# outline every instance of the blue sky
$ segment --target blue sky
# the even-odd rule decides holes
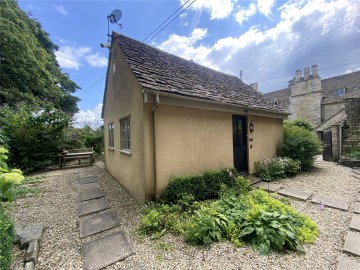
[[[61,48],[56,53],[57,59],[63,71],[70,74],[70,78],[82,88],[76,95],[80,97],[79,107],[81,111],[76,116],[78,123],[99,123],[104,88],[108,54],[107,49],[101,48],[99,44],[107,42],[107,16],[113,9],[120,9],[123,15],[120,21],[124,29],[115,24],[110,25],[110,31],[116,31],[135,39],[142,41],[177,9],[187,2],[186,6],[193,2],[182,14],[151,40],[146,40],[148,44],[215,69],[238,76],[243,71],[242,80],[247,83],[259,82],[260,91],[266,92],[285,88],[297,69],[302,69],[315,64],[319,64],[319,75],[324,78],[360,70],[360,0],[294,0],[290,1],[256,0],[191,0],[93,1],[88,0],[66,1],[41,0],[43,1],[19,0],[19,5],[24,11],[29,12],[42,24],[43,29],[49,33],[51,40]]]

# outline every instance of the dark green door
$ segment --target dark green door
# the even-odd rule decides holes
[[[239,172],[247,172],[247,141],[246,136],[247,132],[246,127],[247,127],[246,122],[246,118],[243,116],[238,116],[234,115],[233,118],[233,148],[234,162],[234,166],[238,171]]]

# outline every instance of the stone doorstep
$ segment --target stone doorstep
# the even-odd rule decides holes
[[[97,182],[97,180],[96,176],[88,176],[84,177],[79,177],[77,181],[77,182],[79,185],[83,184],[87,184]]]
[[[357,214],[353,215],[350,225],[350,229],[351,229],[355,230],[360,231],[360,215],[355,215]]]
[[[113,228],[119,225],[119,221],[114,211],[110,210],[111,211],[106,211],[102,212],[90,217],[80,219],[80,238],[83,238],[90,235],[96,234],[103,231]]]
[[[81,194],[81,192],[85,192],[90,190],[97,189],[101,188],[99,183],[98,182],[94,182],[92,183],[79,185],[78,188],[78,190]]]
[[[245,179],[249,180],[251,186],[252,185],[256,184],[262,181],[261,179],[253,175],[249,175],[245,177],[247,178]]]
[[[39,240],[39,242],[41,238],[43,233],[44,227],[42,224],[27,224],[29,225],[20,226],[15,228],[15,242],[19,242],[20,243],[20,247],[23,248],[27,246],[30,242],[34,240]]]
[[[347,211],[349,206],[350,202],[345,200],[335,198],[331,198],[318,195],[314,195],[314,196],[311,202],[320,204],[322,203],[326,206],[333,208],[342,210]]]
[[[310,197],[312,194],[311,192],[307,192],[296,189],[290,188],[285,188],[277,192],[280,195],[297,199],[305,201],[310,198]]]
[[[106,196],[105,192],[101,189],[93,189],[79,194],[79,202],[82,202],[90,200],[99,198],[104,197]]]
[[[96,199],[95,199],[79,203],[79,216],[83,216],[89,214],[101,211],[107,209],[111,208],[110,207],[109,201],[104,197]]]
[[[337,268],[337,270],[360,270],[360,263],[359,263],[356,261],[349,259],[349,258],[342,255],[341,256],[340,254],[338,262],[339,261]]]
[[[276,184],[265,182],[260,182],[253,185],[253,186],[263,190],[271,192],[275,192],[282,188],[282,186],[278,184]]]
[[[360,202],[356,202],[355,205],[354,213],[356,213],[360,214]]]
[[[93,241],[83,244],[81,248],[81,252],[83,259],[83,270],[95,270],[103,268],[120,260],[122,260],[129,256],[134,254],[132,249],[127,240],[124,232],[116,232],[116,233],[102,237]],[[133,268],[136,269],[143,269],[141,268]]]
[[[345,243],[344,244],[343,251],[351,254],[356,256],[360,256],[360,244],[359,246],[360,240],[360,233],[349,231],[346,237]]]

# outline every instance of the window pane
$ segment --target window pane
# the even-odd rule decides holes
[[[125,149],[129,150],[131,149],[130,138],[130,118],[125,119],[121,120],[120,121],[120,130],[121,130],[120,134],[121,138],[120,137],[121,143],[121,149]]]

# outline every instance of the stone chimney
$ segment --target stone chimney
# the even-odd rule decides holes
[[[252,83],[254,84],[250,84],[250,85],[254,90],[259,91],[258,87],[258,83]]]
[[[295,75],[295,82],[299,82],[301,78],[301,70],[296,70]]]
[[[305,68],[304,69],[304,80],[309,80],[310,78],[310,69],[311,68],[307,67]]]
[[[312,68],[312,77],[315,78],[319,76],[318,73],[318,65],[314,64],[316,65],[312,65],[311,70]]]

